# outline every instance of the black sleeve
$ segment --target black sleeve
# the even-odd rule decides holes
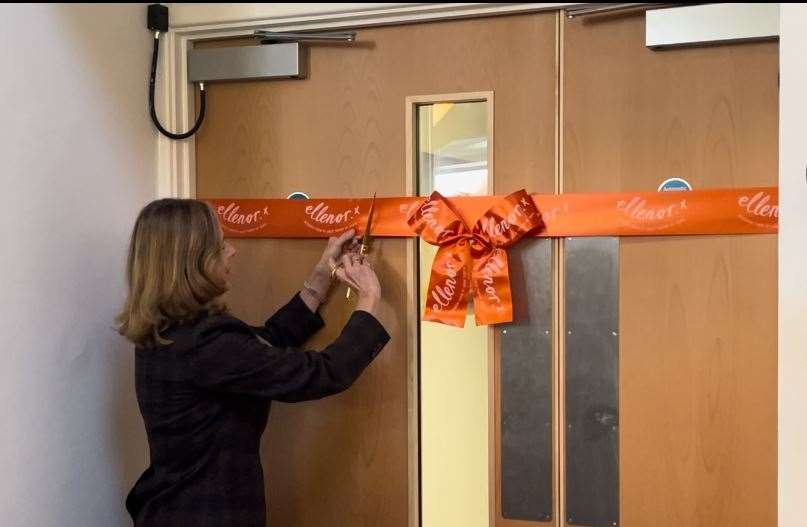
[[[196,382],[200,387],[214,391],[252,395],[287,402],[293,402],[316,399],[341,392],[349,388],[385,345],[390,337],[382,325],[369,313],[356,310],[348,321],[339,337],[321,352],[278,348],[265,345],[246,324],[229,316],[215,317],[205,322],[196,331],[196,344],[188,353],[190,366]]]
[[[293,298],[266,321],[263,327],[252,327],[259,335],[274,346],[283,348],[290,347],[300,347],[315,333],[324,326],[324,322],[318,313],[312,312],[297,293]]]

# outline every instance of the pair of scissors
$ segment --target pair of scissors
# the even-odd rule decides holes
[[[376,193],[374,193],[368,215],[366,227],[362,237],[361,245],[360,245],[358,253],[360,255],[366,255],[370,251],[372,243],[371,229],[374,212]],[[346,296],[346,299],[350,299],[352,290],[348,285]]]

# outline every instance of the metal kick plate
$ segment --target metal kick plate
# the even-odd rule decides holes
[[[619,524],[619,419],[618,414],[619,328],[619,238],[568,238],[565,243],[565,379],[566,513],[567,524],[597,527],[613,527]]]
[[[531,521],[551,521],[553,506],[552,469],[553,460],[552,423],[552,242],[548,239],[529,239],[521,242],[509,251],[510,274],[514,308],[514,323],[501,326],[500,352],[501,478],[501,492],[502,514],[504,518]]]

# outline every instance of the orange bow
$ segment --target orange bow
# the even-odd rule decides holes
[[[477,325],[493,324],[513,321],[513,313],[506,249],[533,230],[544,226],[541,215],[531,197],[524,189],[505,197],[488,209],[470,231],[460,215],[444,197],[436,192],[408,217],[408,224],[426,242],[439,247],[432,266],[424,319],[459,327],[464,326],[470,292],[474,291],[474,311]]]

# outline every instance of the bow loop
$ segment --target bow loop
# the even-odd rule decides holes
[[[424,319],[460,327],[464,325],[467,304],[472,290],[475,298],[474,308],[477,325],[492,324],[512,321],[512,305],[506,249],[533,230],[543,227],[541,216],[531,197],[523,189],[503,198],[482,215],[470,231],[460,215],[443,196],[436,191],[408,217],[409,226],[427,242],[440,247],[433,262],[427,297]]]
[[[473,230],[473,234],[480,234],[494,247],[506,248],[512,245],[536,228],[544,226],[541,215],[528,193],[524,190],[519,190],[503,198],[489,209],[483,215],[476,223]]]
[[[432,245],[445,246],[451,245],[468,236],[470,231],[459,214],[444,197],[436,191],[413,212],[407,220],[410,226],[423,240]]]

